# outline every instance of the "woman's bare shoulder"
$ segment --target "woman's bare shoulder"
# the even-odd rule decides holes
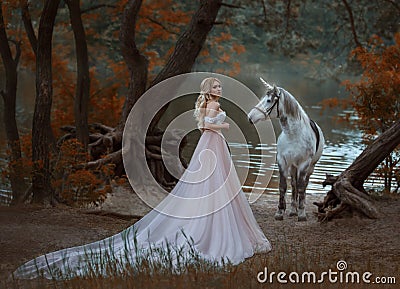
[[[207,104],[207,108],[214,110],[219,110],[220,106],[221,105],[217,102],[215,101],[211,101]]]

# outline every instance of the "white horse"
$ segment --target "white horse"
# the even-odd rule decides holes
[[[280,196],[278,209],[275,215],[275,220],[283,220],[283,216],[286,209],[286,203],[285,196],[287,189],[287,178],[291,176],[292,197],[291,210],[288,216],[298,216],[298,221],[307,221],[305,209],[306,188],[310,177],[318,160],[321,157],[324,145],[324,137],[322,131],[318,125],[310,119],[294,97],[288,92],[282,88],[270,85],[260,77],[262,82],[266,88],[266,94],[256,106],[248,113],[249,122],[256,123],[261,120],[265,120],[270,117],[279,119],[282,131],[277,141],[277,160],[280,178],[279,187]]]

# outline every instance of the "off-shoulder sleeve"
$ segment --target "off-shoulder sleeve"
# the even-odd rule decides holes
[[[210,123],[213,124],[216,122],[216,117],[210,117],[206,116],[205,118],[204,116],[204,122]]]

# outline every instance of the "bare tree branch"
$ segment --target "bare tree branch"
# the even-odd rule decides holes
[[[351,7],[350,6],[347,1],[348,0],[342,0],[343,4],[344,4],[349,15],[349,18],[354,41],[357,47],[362,47],[361,43],[359,42],[355,26],[354,19]]]
[[[289,30],[289,25],[291,13],[290,14],[291,6],[291,0],[289,0],[287,1],[286,14],[286,26],[285,33],[287,34]]]
[[[180,34],[176,32],[171,30],[163,24],[160,22],[148,16],[144,18],[146,18],[146,19],[155,24],[161,27],[161,28],[169,33],[177,35],[178,35]]]
[[[90,7],[86,9],[82,9],[81,12],[82,14],[90,12],[94,10],[96,10],[102,8],[114,8],[118,7],[116,5],[106,4],[97,4],[99,5],[95,5]]]
[[[239,9],[245,9],[243,6],[231,4],[222,2],[221,5],[222,6],[230,8]]]
[[[260,0],[261,4],[262,4],[263,10],[264,20],[267,21],[267,11],[266,7],[265,2],[264,0]]]
[[[391,4],[399,11],[400,11],[400,5],[393,0],[385,0],[385,1],[390,3]]]

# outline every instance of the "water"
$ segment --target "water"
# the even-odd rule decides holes
[[[307,193],[316,194],[325,194],[329,189],[329,187],[324,188],[321,183],[326,179],[326,174],[338,175],[348,167],[357,156],[362,151],[360,147],[356,147],[350,144],[349,145],[341,146],[328,142],[325,146],[323,154],[316,166],[312,175],[311,175],[309,184],[307,188]],[[246,163],[242,160],[240,154],[233,154],[232,156],[236,167],[244,167],[249,168],[249,173],[254,176],[263,175],[267,173],[272,173],[271,181],[267,184],[263,183],[255,184],[250,181],[245,183],[243,187],[244,191],[250,191],[255,189],[274,194],[279,194],[278,184],[279,180],[279,177],[277,165],[266,166],[260,161],[261,157],[261,153],[257,154],[257,151],[262,150],[264,155],[266,150],[272,152],[276,152],[276,147],[259,145],[258,147],[251,147],[256,153],[250,154],[251,163]],[[372,182],[367,182],[366,185],[372,185]]]

